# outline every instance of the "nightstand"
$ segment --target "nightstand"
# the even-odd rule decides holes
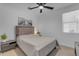
[[[10,40],[5,42],[0,42],[0,49],[1,47],[0,52],[3,52],[16,47],[16,41],[14,40]]]
[[[79,56],[79,42],[75,42],[75,55],[78,56]]]

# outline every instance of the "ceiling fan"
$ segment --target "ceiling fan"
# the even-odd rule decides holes
[[[38,8],[40,9],[40,13],[42,13],[43,8],[50,9],[50,10],[54,9],[54,7],[46,6],[46,3],[35,3],[38,5],[35,7],[28,7],[29,11],[30,10]]]

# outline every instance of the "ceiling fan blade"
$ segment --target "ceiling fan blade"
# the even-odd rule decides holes
[[[55,8],[54,7],[44,6],[43,5],[44,8],[51,9],[51,10]]]
[[[47,4],[46,3],[42,3],[43,6]]]
[[[35,3],[38,5],[40,5],[40,3]]]
[[[38,6],[34,7],[29,7],[27,8],[31,10],[39,7],[40,6]]]
[[[47,3],[35,3],[40,6],[43,6]]]
[[[40,9],[40,13],[42,13],[42,9]]]

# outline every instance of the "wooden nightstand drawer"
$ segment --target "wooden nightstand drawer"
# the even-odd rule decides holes
[[[5,44],[1,45],[1,47],[5,47],[10,45],[8,44]]]
[[[1,47],[1,51],[3,52],[9,49],[11,49],[7,46],[5,47]]]

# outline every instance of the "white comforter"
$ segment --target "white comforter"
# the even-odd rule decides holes
[[[37,35],[21,35],[23,36],[20,36],[17,38],[17,42],[19,46],[24,52],[26,55],[33,56],[44,56],[48,54],[50,52],[51,52],[54,47],[56,47],[56,42],[55,38],[45,37],[41,37]]]

